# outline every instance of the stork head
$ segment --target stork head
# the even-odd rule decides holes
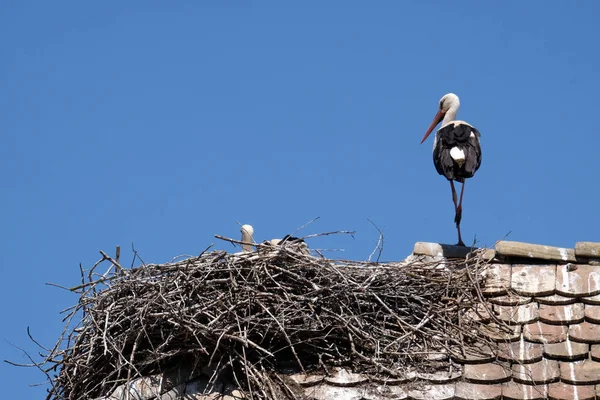
[[[253,247],[250,243],[253,243],[253,237],[254,231],[252,226],[248,224],[241,225],[242,241],[248,244],[242,244],[242,248],[244,252],[251,252]]]
[[[248,237],[252,238],[254,231],[252,226],[248,224],[245,224],[241,226],[241,229],[242,237]]]
[[[438,111],[433,120],[432,123],[422,139],[421,144],[424,142],[433,130],[443,119],[446,114],[450,109],[457,110],[460,105],[459,97],[453,93],[448,93],[441,98],[439,102],[439,107]]]

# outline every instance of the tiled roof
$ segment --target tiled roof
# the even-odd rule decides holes
[[[511,326],[515,330],[492,337],[499,342],[496,361],[464,366],[462,378],[455,384],[455,399],[591,399],[600,398],[600,272],[600,243],[577,243],[574,249],[568,249],[513,242],[499,242],[493,255],[494,262],[487,270],[489,275],[484,291],[487,301],[498,318]],[[415,247],[415,252],[424,256],[440,257],[440,245],[418,243]],[[477,383],[465,390],[464,383]]]
[[[449,367],[442,372],[430,374],[407,372],[403,379],[383,380],[339,368],[331,370],[329,375],[288,375],[289,384],[301,389],[300,395],[312,400],[369,400],[400,399],[427,400],[460,399],[467,400],[504,399],[508,400],[561,399],[567,400],[600,399],[600,243],[581,242],[571,249],[512,242],[499,242],[495,249],[485,254],[492,263],[487,267],[485,286],[482,290],[490,310],[495,314],[486,327],[486,333],[498,346],[487,353],[479,350],[476,355],[451,354],[439,359]],[[191,380],[178,382],[174,389],[156,397],[156,385],[148,396],[131,397],[137,399],[186,399],[209,400],[242,398],[242,394],[223,384],[206,393],[207,377],[198,376]],[[412,256],[432,260],[466,256],[470,249],[428,243],[417,243]],[[511,328],[500,330],[495,318]],[[153,386],[148,382],[138,381],[138,387]],[[121,398],[116,395],[110,399]]]

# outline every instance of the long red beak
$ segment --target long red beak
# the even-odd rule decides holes
[[[432,122],[432,123],[422,139],[420,143],[422,144],[427,138],[431,133],[436,126],[441,122],[444,116],[444,113],[440,110],[435,116]]]

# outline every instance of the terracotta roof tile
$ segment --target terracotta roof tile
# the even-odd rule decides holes
[[[558,266],[557,269],[556,289],[557,293],[567,296],[592,296],[600,293],[600,266],[579,264],[570,264]]]
[[[492,385],[482,384],[474,384],[466,382],[458,382],[455,387],[455,399],[460,400],[501,400],[502,392],[501,386],[497,384]]]
[[[458,347],[452,348],[450,353],[452,360],[458,363],[463,364],[481,364],[491,362],[495,360],[496,356],[495,351],[490,348],[487,344],[481,344],[476,346],[472,345],[468,347]]]
[[[591,354],[591,359],[595,361],[600,361],[600,345],[592,345],[591,347],[590,356]]]
[[[553,360],[544,359],[541,361],[530,364],[515,364],[512,366],[513,378],[516,382],[527,384],[545,384],[558,381],[560,374],[559,366],[558,362]]]
[[[591,323],[600,324],[600,306],[594,305],[586,305],[585,308],[585,319]]]
[[[487,296],[492,296],[503,295],[507,293],[510,286],[511,276],[511,268],[510,264],[492,264],[486,268],[486,269],[482,274],[485,280],[485,283],[482,289],[482,293]]]
[[[529,323],[537,320],[539,315],[538,314],[538,307],[537,303],[530,303],[525,305],[515,306],[494,306],[494,310],[497,311],[499,319],[509,324],[520,324]]]
[[[539,321],[525,325],[523,326],[523,336],[529,341],[541,343],[555,343],[563,341],[567,339],[567,334],[568,330],[567,326],[561,325],[550,325]]]
[[[576,256],[587,257],[600,258],[600,242],[577,242],[575,246],[575,252]]]
[[[520,257],[540,260],[575,261],[575,253],[574,249],[564,248],[534,244],[509,241],[500,241],[496,243],[496,255],[507,257]]]
[[[503,400],[545,400],[547,397],[547,393],[548,389],[547,385],[526,385],[514,382],[509,382],[502,385],[502,390]]]
[[[593,385],[581,386],[576,386],[560,382],[561,383],[554,383],[549,385],[548,392],[548,399],[553,400],[593,400],[596,398],[595,393],[595,389]]]
[[[600,294],[597,295],[584,297],[580,298],[582,302],[586,304],[596,305],[600,305]]]
[[[408,392],[409,398],[412,400],[429,400],[433,399],[446,400],[450,400],[455,398],[455,384],[446,384],[444,385],[425,385],[421,387],[413,389]]]
[[[556,294],[548,296],[536,297],[534,300],[541,304],[558,305],[562,305],[571,304],[577,302],[577,298],[563,296],[561,295]],[[600,305],[600,297],[598,300]]]
[[[498,358],[502,360],[521,363],[532,363],[542,360],[544,349],[543,344],[528,342],[524,340],[519,340],[521,341],[509,343],[499,343]]]
[[[375,392],[386,399],[390,398],[391,399],[404,400],[408,399],[408,394],[404,388],[400,386],[378,386],[375,390]],[[333,399],[335,398],[330,398]],[[371,398],[366,398],[369,399]]]
[[[488,300],[490,303],[499,305],[508,306],[513,306],[525,304],[532,302],[532,298],[530,297],[521,296],[516,294],[511,293],[506,295],[494,297],[490,297]]]
[[[413,249],[413,254],[434,257],[457,258],[464,258],[471,252],[471,248],[462,246],[449,245],[437,243],[425,242],[416,242]]]
[[[502,383],[510,380],[511,376],[511,371],[509,366],[505,364],[493,363],[485,363],[487,364],[465,365],[464,369],[463,378],[467,381],[473,383]]]
[[[600,343],[600,326],[587,322],[569,326],[569,337],[574,341],[593,344],[597,344]]]
[[[515,291],[518,294],[525,296],[542,296],[554,294],[555,290],[556,270],[556,265],[516,265],[512,267],[511,280],[511,289]]]
[[[600,363],[592,360],[586,360],[584,361],[567,363],[563,362],[560,363],[561,377],[562,382],[564,382],[578,385],[583,384],[587,384],[591,385],[596,384],[600,384]]]
[[[417,373],[417,378],[426,382],[434,384],[443,384],[453,382],[459,379],[463,374],[461,370],[457,369],[454,369],[450,372],[447,370],[430,373]]]
[[[556,359],[565,361],[572,360],[576,360],[580,359],[587,358],[588,354],[589,345],[582,343],[578,343],[568,339],[562,342],[549,344],[544,344],[544,355],[551,359]]]
[[[521,333],[521,325],[514,325],[510,326],[506,325],[499,325],[495,323],[491,323],[481,327],[482,331],[491,339],[495,341],[514,341],[519,340]]]
[[[539,306],[539,319],[543,322],[550,324],[570,324],[582,322],[584,319],[584,305],[581,303],[573,303],[575,304],[563,305],[547,305],[543,304]]]
[[[414,381],[417,375],[414,371],[410,371],[401,374],[400,377],[395,377],[375,376],[371,377],[371,380],[384,386],[394,385],[395,386]]]

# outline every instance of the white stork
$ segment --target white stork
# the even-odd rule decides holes
[[[441,128],[436,132],[433,150],[433,159],[437,172],[447,178],[450,182],[455,210],[455,221],[458,233],[458,245],[464,246],[461,236],[460,225],[462,214],[462,207],[465,179],[472,177],[480,166],[481,162],[480,132],[465,121],[455,120],[460,103],[458,96],[452,93],[448,93],[441,98],[439,104],[439,109],[431,125],[420,142],[423,143],[438,124],[442,122]],[[462,183],[460,198],[458,202],[454,181]]]

